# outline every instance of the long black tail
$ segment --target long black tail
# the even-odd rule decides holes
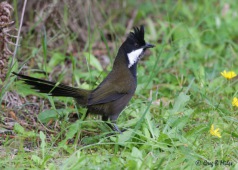
[[[76,99],[78,103],[82,105],[86,105],[88,97],[89,93],[90,95],[90,90],[88,90],[77,88],[72,87],[57,83],[31,77],[13,72],[12,73],[17,76],[27,84],[29,85],[34,89],[40,92],[41,93],[46,93],[50,95],[51,96],[57,96],[72,97]]]

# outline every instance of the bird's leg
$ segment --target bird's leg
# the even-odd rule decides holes
[[[106,122],[106,123],[111,129],[115,131],[112,125],[112,124],[107,122],[108,120],[108,116],[103,115],[102,118],[103,121]]]
[[[112,123],[110,123],[107,122],[108,120],[108,116],[102,116],[102,120],[105,121],[108,126],[114,131],[121,133],[123,133],[121,131],[115,123],[113,123],[114,122],[116,121],[112,121]]]
[[[113,123],[111,125],[113,130],[118,132],[121,133],[122,133],[128,129],[122,128],[122,130],[120,130],[116,124],[116,121],[119,115],[113,115],[115,116],[110,116],[110,121]]]
[[[111,124],[110,124],[112,129],[115,131],[120,133],[121,135],[122,133],[122,132],[115,123]]]

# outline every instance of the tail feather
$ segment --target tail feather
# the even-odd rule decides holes
[[[51,96],[58,96],[71,97],[76,98],[78,103],[81,104],[85,105],[87,103],[87,99],[90,92],[89,90],[81,89],[72,87],[57,83],[40,79],[20,74],[13,72],[13,74],[17,76],[27,84],[33,87],[31,88],[37,90],[41,93],[46,93],[50,95]]]

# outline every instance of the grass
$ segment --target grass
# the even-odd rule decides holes
[[[15,138],[2,138],[0,169],[155,169],[238,169],[238,163],[238,126],[237,107],[232,106],[232,99],[237,96],[238,85],[237,80],[227,80],[219,73],[225,70],[238,72],[238,48],[237,44],[238,34],[237,11],[238,5],[233,1],[212,1],[183,1],[147,2],[136,4],[132,0],[125,4],[117,2],[115,7],[109,1],[104,4],[91,2],[86,5],[84,18],[87,38],[85,42],[78,38],[80,32],[69,31],[71,16],[80,17],[64,5],[63,10],[64,21],[60,28],[53,22],[45,22],[45,30],[38,29],[40,23],[30,20],[35,16],[29,16],[29,31],[24,34],[18,54],[18,61],[10,71],[26,70],[29,75],[41,78],[50,79],[84,88],[94,88],[105,76],[111,68],[114,57],[123,39],[127,24],[131,19],[132,12],[136,9],[136,14],[133,20],[133,25],[145,24],[146,30],[145,39],[156,46],[138,65],[138,87],[135,95],[127,107],[120,116],[117,123],[119,127],[123,127],[129,129],[122,134],[107,135],[110,131],[106,125],[96,116],[91,116],[84,121],[80,119],[72,122],[69,117],[73,113],[80,116],[85,114],[85,109],[77,107],[72,99],[56,97],[52,98],[45,95],[35,93],[25,85],[18,81],[13,82],[14,77],[9,77],[8,81],[1,91],[16,91],[22,98],[31,94],[38,96],[37,100],[26,100],[23,106],[13,109],[17,117],[29,125],[33,122],[32,113],[37,127],[24,126],[18,122],[14,126]],[[110,60],[110,64],[104,68],[93,52],[98,49],[99,42],[103,42],[104,46],[103,52]],[[221,138],[211,135],[209,131],[212,125],[221,132]],[[35,104],[38,108],[35,112],[27,109]],[[42,70],[50,74],[46,76],[40,72],[32,72]],[[1,114],[1,121],[5,120],[5,114]],[[106,35],[110,33],[112,42]],[[101,17],[101,23],[95,22]],[[124,5],[125,10],[119,10]],[[96,13],[94,9],[100,9]]]

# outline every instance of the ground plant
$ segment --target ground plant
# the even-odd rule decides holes
[[[238,169],[238,28],[238,3],[233,0],[207,1],[203,0],[193,1],[186,0],[118,1],[75,0],[27,1],[24,10],[24,1],[11,0],[0,11],[0,47],[1,53],[0,64],[0,103],[0,169],[62,169],[67,170],[86,169],[128,169],[132,170],[139,169]],[[128,129],[121,134],[117,133],[112,134],[111,129],[96,115],[91,115],[83,120],[87,110],[78,106],[72,98],[52,97],[35,91],[11,74],[11,72],[18,72],[41,79],[50,80],[81,88],[92,89],[102,81],[110,70],[118,49],[134,26],[145,25],[145,39],[156,46],[152,49],[148,50],[143,58],[139,62],[137,70],[138,84],[136,92],[129,104],[123,111],[117,121],[118,127]],[[8,21],[6,25],[2,23]]]

